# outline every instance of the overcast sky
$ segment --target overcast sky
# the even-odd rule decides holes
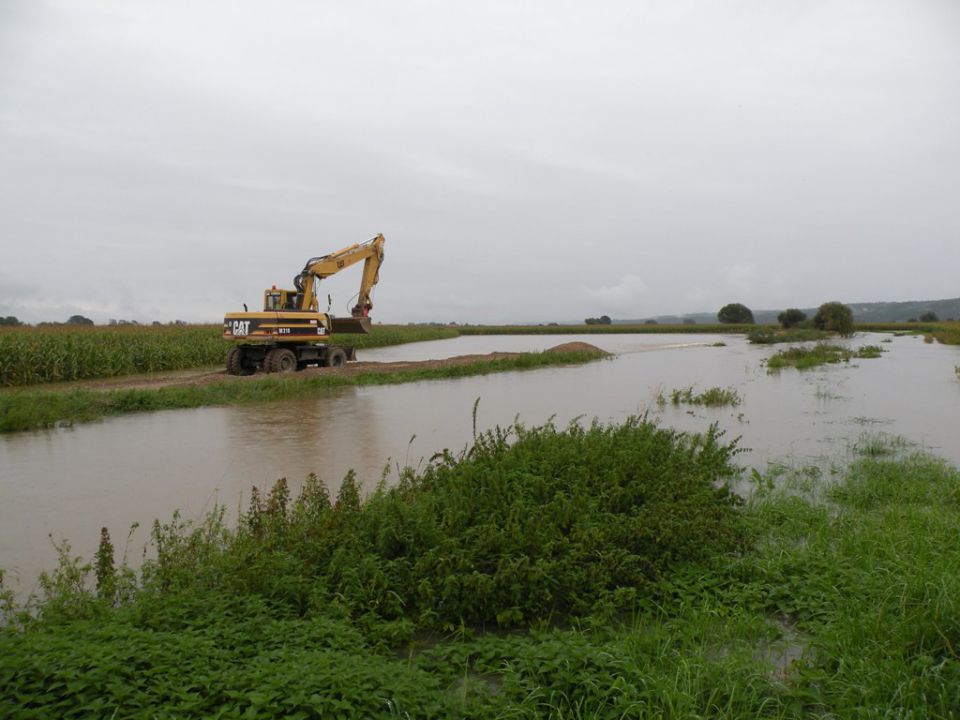
[[[766,309],[844,302],[960,297],[960,2],[945,0],[526,2],[317,2],[0,0],[0,313],[32,322],[83,314],[103,323],[110,319],[217,321],[225,310],[259,307],[265,286],[287,286],[306,259],[384,233],[388,242],[373,314],[378,321],[549,322],[607,314],[619,319],[714,310],[731,301]],[[346,314],[360,277],[356,268],[328,282],[336,314]]]

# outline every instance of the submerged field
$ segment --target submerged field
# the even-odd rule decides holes
[[[221,325],[175,325],[171,326],[65,326],[0,328],[0,388],[218,366],[223,366],[228,345],[221,339]],[[374,325],[371,334],[338,336],[339,341],[362,350],[406,343],[452,338],[462,335],[634,334],[749,333],[752,342],[763,343],[795,342],[823,338],[828,334],[814,330],[796,330],[781,332],[770,326],[716,324],[640,325],[619,325],[434,326],[414,325]],[[859,326],[864,331],[896,331],[921,333],[944,344],[960,344],[960,323],[913,324],[895,323]]]
[[[443,455],[362,503],[356,478],[348,476],[334,498],[313,480],[293,499],[284,482],[258,496],[235,522],[220,508],[194,524],[178,517],[154,527],[151,557],[136,574],[115,563],[123,528],[104,538],[90,568],[63,549],[61,568],[44,580],[45,595],[25,614],[8,598],[0,641],[0,716],[15,718],[86,717],[682,718],[955,717],[960,708],[959,577],[960,472],[888,439],[863,444],[861,457],[828,470],[802,466],[743,473],[736,467],[737,446],[712,433],[686,436],[633,417],[615,425],[521,428],[480,434],[464,454]],[[746,476],[754,490],[744,502],[726,488]]]

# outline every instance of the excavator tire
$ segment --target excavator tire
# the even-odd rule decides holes
[[[243,358],[244,352],[242,347],[232,347],[228,352],[226,359],[226,372],[230,375],[249,375],[253,371],[243,366]]]
[[[297,370],[297,359],[296,355],[292,350],[284,348],[274,348],[268,352],[264,362],[264,368],[267,373],[282,373],[291,372]]]
[[[326,355],[326,366],[335,368],[342,367],[347,363],[347,354],[342,348],[334,347],[329,349]]]

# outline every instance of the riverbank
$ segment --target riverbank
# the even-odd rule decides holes
[[[195,524],[176,518],[153,529],[155,555],[138,576],[115,566],[108,536],[89,568],[65,551],[60,570],[45,580],[46,596],[28,617],[9,607],[0,640],[0,714],[10,718],[71,716],[284,717],[294,716],[687,718],[954,717],[960,702],[960,678],[956,528],[960,522],[960,472],[897,443],[874,443],[832,474],[801,466],[750,474],[755,493],[743,504],[723,488],[736,476],[736,446],[717,437],[680,435],[635,418],[614,426],[516,429],[482,434],[463,456],[444,456],[422,472],[407,472],[399,484],[362,503],[351,475],[332,499],[312,480],[295,500],[282,482],[253,501],[234,527],[220,508]]]
[[[345,368],[309,368],[296,373],[231,376],[220,370],[151,378],[132,378],[74,383],[64,387],[51,386],[6,390],[0,393],[0,434],[94,421],[104,417],[129,413],[240,404],[298,397],[347,386],[380,385],[462,377],[588,362],[607,356],[602,350],[584,343],[568,343],[540,353],[494,353],[415,362],[377,363],[351,363]]]

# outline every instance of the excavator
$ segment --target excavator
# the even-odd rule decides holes
[[[270,373],[295,371],[310,365],[334,367],[341,367],[349,360],[356,360],[354,347],[331,344],[330,339],[338,333],[368,333],[370,329],[371,292],[379,279],[379,270],[383,262],[385,238],[379,234],[368,241],[352,245],[327,255],[311,258],[293,280],[295,290],[278,289],[275,285],[264,292],[263,310],[248,312],[244,304],[244,312],[229,312],[224,316],[223,339],[236,343],[229,351],[226,358],[226,372],[232,375],[248,375],[260,370]],[[339,318],[318,309],[317,286],[318,282],[362,261],[364,261],[360,289],[350,317]]]

